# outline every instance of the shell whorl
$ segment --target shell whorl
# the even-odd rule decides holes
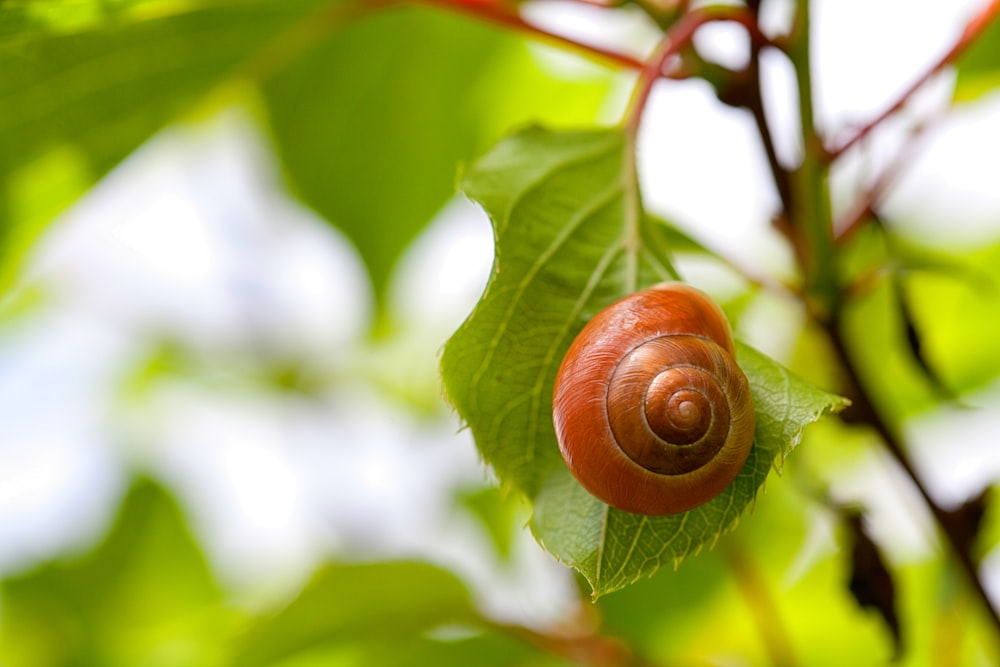
[[[555,385],[553,418],[560,449],[573,475],[591,493],[608,504],[630,512],[653,515],[673,514],[688,511],[718,495],[738,476],[753,443],[754,413],[748,382],[734,360],[735,351],[727,321],[719,308],[703,293],[682,283],[664,283],[623,298],[594,317],[574,340],[559,369]]]

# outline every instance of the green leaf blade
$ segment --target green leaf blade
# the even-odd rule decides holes
[[[47,562],[0,582],[0,597],[4,610],[4,622],[0,629],[0,663],[17,667],[24,665],[156,665],[157,656],[172,654],[185,664],[207,664],[213,655],[218,636],[229,629],[230,617],[222,606],[223,594],[177,503],[165,489],[148,479],[137,479],[128,492],[106,538],[90,552],[74,558]]]
[[[381,294],[392,268],[401,253],[453,192],[455,162],[472,150],[473,138],[463,112],[462,95],[495,50],[498,35],[480,25],[471,25],[456,18],[416,8],[375,13],[344,28],[267,81],[262,90],[276,146],[294,191],[301,199],[348,236],[366,262],[377,294]]]
[[[835,412],[846,407],[847,401],[808,385],[772,360],[748,346],[737,343],[738,360],[750,382],[757,418],[754,446],[742,471],[732,485],[710,502],[683,514],[657,517],[635,515],[609,507],[589,495],[567,472],[554,478],[536,500],[532,528],[540,542],[560,560],[579,570],[589,581],[596,597],[618,590],[645,576],[650,576],[665,565],[677,565],[685,558],[713,545],[725,533],[735,528],[742,514],[752,503],[773,468],[779,468],[784,458],[798,442],[805,426],[829,412]]]
[[[630,179],[626,138],[619,130],[556,133],[532,126],[504,141],[472,167],[461,183],[464,190],[491,214],[496,240],[496,258],[492,277],[479,305],[445,347],[441,365],[449,397],[471,429],[483,455],[503,479],[533,496],[545,478],[562,466],[550,417],[552,385],[556,370],[573,336],[594,313],[633,283],[626,251],[628,195],[638,196]],[[670,277],[665,269],[635,259],[642,282],[656,282]]]
[[[238,646],[231,664],[235,667],[262,667],[310,650],[337,647],[391,645],[399,641],[409,641],[443,625],[455,623],[475,626],[479,619],[465,585],[450,572],[420,561],[401,561],[363,564],[335,564],[322,568],[294,601],[272,616],[258,620],[247,631]]]
[[[480,303],[444,348],[441,368],[448,396],[472,432],[481,453],[503,483],[521,490],[534,501],[533,531],[537,540],[558,559],[582,572],[599,597],[714,544],[720,535],[734,527],[772,470],[797,443],[804,426],[829,411],[843,407],[843,400],[810,387],[776,363],[745,345],[738,345],[739,362],[749,378],[758,417],[754,447],[738,479],[718,497],[688,513],[663,517],[633,515],[608,507],[591,496],[571,477],[559,454],[551,418],[552,387],[561,359],[577,331],[602,308],[639,288],[675,277],[663,247],[662,225],[641,213],[629,139],[619,130],[557,133],[531,126],[507,139],[471,167],[462,182],[463,189],[489,212],[495,233],[496,253],[492,275]]]
[[[40,16],[41,3],[22,3],[0,13],[0,60],[0,164],[0,287],[12,282],[31,246],[49,221],[109,170],[161,128],[189,112],[224,82],[236,76],[257,76],[250,66],[260,54],[278,38],[314,11],[320,0],[295,0],[281,4],[254,0],[237,4],[179,3],[149,0],[130,11],[105,11],[104,3],[82,2],[76,9],[90,8],[74,19],[56,20],[58,7]]]

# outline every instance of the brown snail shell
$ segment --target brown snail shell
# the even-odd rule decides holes
[[[571,345],[559,369],[554,388],[553,417],[560,450],[571,471],[582,486],[605,503],[625,511],[649,515],[665,515],[686,512],[716,497],[736,479],[751,449],[754,436],[754,409],[747,379],[735,361],[735,350],[728,322],[719,307],[704,293],[683,283],[663,283],[625,297],[597,314],[581,331]]]

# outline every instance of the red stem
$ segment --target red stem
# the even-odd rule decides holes
[[[918,141],[925,135],[932,122],[928,121],[916,127],[903,148],[872,182],[857,201],[834,226],[835,241],[842,245],[867,224],[876,206],[912,163],[916,155],[924,146]]]
[[[1000,10],[1000,0],[989,0],[989,2],[970,19],[961,35],[947,52],[917,79],[885,110],[856,131],[854,135],[839,146],[828,152],[828,159],[832,161],[866,137],[877,127],[900,110],[918,90],[937,74],[960,57],[964,52],[982,33]]]
[[[665,68],[668,61],[679,53],[682,48],[690,43],[697,29],[708,22],[725,21],[737,22],[745,26],[753,39],[760,39],[760,34],[753,17],[745,8],[733,7],[723,7],[710,9],[695,9],[686,14],[670,27],[664,36],[656,50],[641,68],[638,80],[626,119],[626,128],[634,137],[637,133],[642,115],[656,81],[666,75]]]
[[[507,27],[538,39],[569,47],[590,56],[627,69],[641,70],[644,66],[642,61],[631,55],[578,41],[570,37],[554,33],[527,21],[517,13],[500,4],[481,0],[417,0],[424,4],[462,13],[498,25]]]
[[[614,0],[569,0],[569,2],[582,5],[607,9],[612,9],[617,6]]]

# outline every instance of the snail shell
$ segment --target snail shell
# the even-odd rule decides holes
[[[554,388],[553,418],[560,450],[573,475],[593,496],[623,511],[649,515],[667,515],[689,511],[719,495],[739,475],[754,439],[754,409],[747,379],[735,362],[735,350],[728,322],[719,307],[704,293],[682,283],[663,283],[624,298],[597,314],[574,339],[559,369]]]

